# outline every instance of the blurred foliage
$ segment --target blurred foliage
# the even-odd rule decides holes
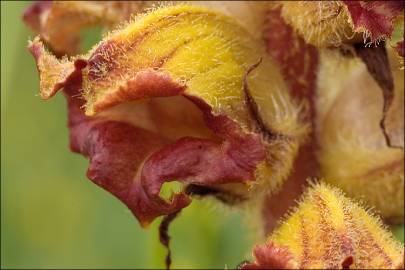
[[[22,24],[21,13],[29,2],[1,2],[1,180],[1,268],[162,268],[164,264],[165,250],[159,243],[157,229],[159,221],[155,222],[149,229],[143,230],[127,208],[115,198],[86,179],[85,174],[88,162],[82,157],[68,151],[68,133],[66,125],[66,108],[63,96],[59,94],[49,102],[42,101],[38,96],[38,79],[34,61],[26,49],[28,39],[33,37],[31,32]],[[225,210],[214,204],[195,200],[174,222],[171,229],[174,268],[231,268],[250,255],[253,238],[246,224],[238,213]],[[97,28],[86,31],[84,48],[89,48],[98,40],[100,32]],[[403,240],[403,227],[397,227],[396,234]]]

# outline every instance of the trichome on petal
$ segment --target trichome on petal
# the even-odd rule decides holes
[[[281,1],[282,9],[282,14],[286,21],[296,29],[296,30],[307,42],[320,47],[339,46],[343,43],[358,43],[364,40],[366,42],[377,42],[391,37],[393,30],[394,21],[404,12],[404,1],[301,1],[295,2]]]
[[[347,198],[337,189],[324,184],[316,184],[308,189],[300,201],[298,205],[268,238],[265,244],[255,246],[253,253],[255,258],[253,262],[240,265],[241,269],[381,269],[398,269],[404,266],[404,247],[398,242],[393,237],[383,226],[379,219],[356,203]]]

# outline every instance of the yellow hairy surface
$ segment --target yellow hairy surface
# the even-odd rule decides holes
[[[368,268],[379,269],[387,269],[399,267],[403,264],[403,248],[383,226],[380,220],[346,197],[337,189],[321,183],[310,187],[303,196],[297,208],[287,217],[279,228],[275,230],[268,240],[275,246],[284,248],[289,256],[289,264],[295,268],[306,269],[341,269],[345,263],[352,269],[364,269]]]
[[[341,188],[351,196],[364,200],[367,204],[375,207],[383,217],[393,222],[402,222],[404,214],[404,154],[403,149],[388,147],[379,125],[382,115],[383,98],[381,89],[369,73],[364,63],[358,58],[349,56],[344,58],[339,52],[326,50],[321,53],[318,80],[317,117],[317,134],[319,141],[320,149],[318,154],[321,167],[321,175],[329,182]],[[387,121],[388,132],[396,144],[403,145],[403,112],[404,94],[403,75],[396,65],[392,66],[395,90],[393,104],[388,112]],[[391,64],[397,63],[396,59],[391,58]]]
[[[275,65],[267,56],[261,43],[255,39],[233,19],[205,8],[186,5],[180,5],[171,7],[161,8],[139,17],[125,27],[112,33],[99,44],[95,46],[94,50],[106,43],[112,44],[114,49],[101,55],[102,60],[112,60],[117,67],[112,71],[106,73],[104,65],[96,66],[90,71],[101,77],[96,81],[85,81],[85,87],[87,103],[86,112],[90,115],[95,112],[94,106],[107,95],[133,78],[138,71],[148,68],[156,68],[160,71],[167,72],[177,82],[187,87],[186,93],[201,98],[212,107],[215,113],[225,113],[239,122],[246,122],[246,114],[243,108],[243,80],[247,69],[262,59],[261,64],[248,75],[249,90],[257,103],[262,117],[267,124],[276,130],[283,130],[287,135],[296,133],[298,112],[288,95],[288,91]]]
[[[350,16],[346,6],[341,1],[282,1],[282,15],[285,20],[289,24],[309,43],[319,47],[338,46],[343,42],[353,38],[355,34],[353,28]],[[362,35],[358,35],[354,38],[358,41],[362,41]]]

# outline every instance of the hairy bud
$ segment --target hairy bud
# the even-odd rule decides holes
[[[239,268],[246,269],[370,269],[399,269],[403,267],[404,261],[404,249],[383,226],[379,219],[375,217],[368,211],[344,196],[338,189],[322,184],[318,184],[308,189],[296,208],[269,237],[265,244],[255,246],[253,253],[255,262],[242,264]]]

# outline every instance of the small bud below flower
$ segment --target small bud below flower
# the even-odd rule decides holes
[[[308,189],[297,206],[292,212],[270,236],[265,244],[255,246],[253,253],[255,262],[241,264],[240,269],[370,269],[398,269],[403,265],[404,247],[393,238],[392,234],[386,231],[379,219],[375,218],[371,213],[344,196],[339,190],[324,184],[316,184]]]

